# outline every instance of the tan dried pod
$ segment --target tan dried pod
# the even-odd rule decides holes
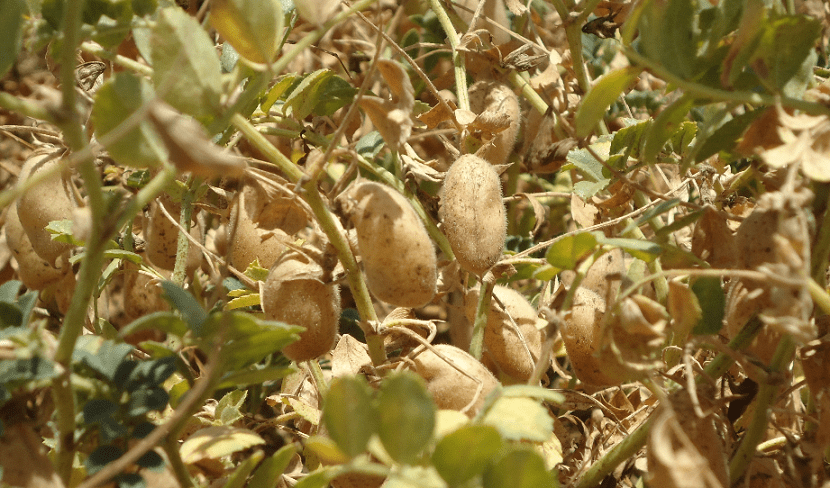
[[[464,269],[475,274],[482,275],[500,259],[503,251],[506,234],[506,213],[502,198],[502,191],[500,178],[494,167],[486,161],[476,156],[468,154],[457,159],[446,174],[440,194],[441,202],[439,213],[443,228],[458,262]]]
[[[290,237],[281,229],[267,229],[257,226],[250,211],[245,192],[239,192],[236,200],[231,208],[228,226],[228,237],[231,265],[243,272],[256,258],[262,268],[270,268],[286,248],[285,243]]]
[[[316,358],[332,349],[334,345],[339,323],[340,311],[339,287],[334,284],[322,282],[323,270],[321,266],[300,253],[290,252],[279,259],[269,271],[268,279],[261,286],[260,294],[263,311],[267,318],[305,327],[305,331],[300,334],[300,340],[285,347],[282,351],[288,358],[298,362]]]
[[[175,264],[178,244],[179,228],[172,220],[165,215],[161,205],[175,219],[179,219],[181,211],[181,206],[173,201],[169,196],[164,195],[151,203],[149,215],[144,232],[144,237],[146,244],[145,256],[156,267],[167,270],[173,270]],[[191,244],[188,249],[186,269],[189,276],[200,264],[202,257],[201,249]],[[197,224],[193,223],[190,229],[190,234],[196,241],[201,242],[201,233]]]
[[[17,203],[17,214],[35,252],[49,263],[55,265],[57,258],[72,249],[72,245],[51,240],[51,235],[45,228],[51,221],[62,220],[71,220],[73,216],[74,200],[72,194],[71,183],[59,172],[38,185],[31,188],[21,196]],[[23,182],[34,176],[47,171],[53,171],[63,164],[55,152],[35,151],[25,162],[19,175],[19,181]]]
[[[471,110],[478,115],[470,127],[476,129],[480,129],[485,134],[483,138],[484,145],[475,154],[495,165],[502,165],[506,163],[515,145],[521,123],[518,98],[509,86],[500,82],[489,80],[483,80],[475,83],[469,88]]]
[[[517,291],[503,286],[495,286],[483,338],[485,353],[498,369],[515,381],[523,382],[529,379],[541,354],[542,332],[536,327],[537,317],[536,309]],[[465,310],[468,321],[474,323],[480,290],[474,289],[468,292],[465,301]],[[503,308],[497,304],[496,297],[505,307]]]
[[[428,390],[433,397],[439,409],[448,409],[460,411],[471,417],[475,415],[482,406],[487,395],[499,386],[499,382],[487,368],[468,353],[454,346],[446,344],[433,345],[433,350],[428,349],[416,356],[413,360],[416,373],[426,380]]]
[[[308,215],[301,205],[299,195],[287,195],[269,186],[263,184],[256,180],[249,180],[243,189],[245,206],[247,212],[257,226],[263,229],[280,229],[291,236],[309,225]]]
[[[41,290],[61,279],[63,271],[52,266],[35,252],[15,210],[11,209],[6,215],[6,221],[4,227],[7,243],[17,263],[17,276],[29,290]]]
[[[163,297],[163,291],[156,279],[144,273],[139,272],[140,266],[125,260],[123,267],[124,271],[123,292],[124,299],[123,304],[125,314],[132,320],[154,312],[169,310],[169,304]]]
[[[589,270],[576,292],[571,310],[567,311],[560,331],[570,361],[576,375],[583,383],[600,386],[616,385],[620,383],[619,378],[611,378],[604,373],[597,355],[602,343],[602,325],[606,312],[607,303],[613,302],[615,293],[613,285],[609,279],[609,275],[618,273],[622,267],[623,255],[619,249],[602,256]]]
[[[379,300],[401,307],[416,308],[424,306],[435,296],[437,280],[437,265],[434,247],[422,222],[406,198],[391,188],[375,182],[363,182],[348,191],[347,198],[355,203],[348,211],[356,230],[359,251],[363,264],[369,289]]]

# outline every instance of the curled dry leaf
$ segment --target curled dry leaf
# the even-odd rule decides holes
[[[520,126],[520,115],[518,99],[510,87],[502,83],[494,81],[479,81],[472,85],[469,90],[471,110],[478,115],[469,124],[470,128],[479,132],[483,145],[475,154],[495,165],[505,164],[515,145]]]
[[[503,251],[506,232],[506,213],[502,197],[501,181],[494,167],[486,161],[476,156],[468,154],[460,157],[450,168],[446,175],[440,194],[441,202],[439,213],[443,228],[458,261],[465,270],[481,275],[494,265],[501,257]]]
[[[722,443],[711,418],[698,418],[689,408],[679,412],[667,405],[661,406],[650,432],[647,448],[649,485],[673,488],[724,488],[730,486],[726,468],[726,457]]]
[[[815,327],[809,320],[813,305],[805,278],[809,276],[810,254],[810,240],[805,209],[812,196],[809,191],[802,190],[794,192],[770,192],[761,196],[755,209],[742,223],[735,234],[740,268],[760,271],[777,278],[792,281],[791,285],[784,284],[777,280],[760,281],[743,278],[731,281],[727,288],[726,317],[727,332],[732,338],[756,312],[767,326],[749,348],[765,362],[770,360],[780,339],[780,334],[788,334],[799,343],[804,343],[816,337]]]
[[[362,258],[369,289],[379,299],[397,306],[415,308],[423,306],[430,302],[435,295],[437,279],[437,264],[433,245],[423,224],[408,201],[400,193],[382,184],[371,182],[365,182],[352,187],[345,196],[347,201],[346,210],[354,224],[357,235],[359,252]]]
[[[388,86],[392,97],[388,99],[371,96],[365,96],[359,101],[360,106],[369,117],[374,125],[388,145],[395,151],[399,151],[410,136],[413,125],[411,116],[414,106],[414,90],[410,80],[405,70],[399,63],[388,60],[379,60],[377,66]]]
[[[159,100],[155,100],[149,106],[148,116],[167,147],[170,162],[180,171],[210,178],[212,177],[243,176],[246,165],[244,159],[233,155],[213,144],[203,126],[194,120],[184,116],[167,104]]]
[[[503,0],[480,0],[484,4],[482,10],[481,16],[472,30],[479,29],[485,29],[492,37],[493,42],[497,44],[503,44],[509,42],[511,38],[509,34],[510,30],[510,25]],[[480,2],[479,0],[463,0],[456,2],[459,6],[456,10],[459,16],[469,26],[473,19],[473,16]]]
[[[316,358],[332,349],[339,325],[340,307],[339,286],[323,282],[323,268],[308,258],[296,252],[289,252],[279,259],[270,270],[266,282],[260,286],[261,303],[265,316],[271,319],[302,326],[307,329],[300,334],[300,340],[285,347],[281,352],[289,358],[298,362]]]
[[[816,181],[826,182],[830,181],[830,125],[830,117],[825,115],[815,116],[804,114],[793,116],[785,112],[781,107],[777,107],[778,117],[780,124],[777,128],[777,132],[783,144],[772,149],[760,152],[761,158],[770,166],[778,168],[792,164],[800,164],[800,169],[805,176]]]

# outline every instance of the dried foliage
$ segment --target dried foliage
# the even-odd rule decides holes
[[[830,487],[830,19],[830,6],[821,0],[404,1],[373,0],[3,1],[0,11],[0,485],[31,487],[443,487],[649,486],[658,487]]]

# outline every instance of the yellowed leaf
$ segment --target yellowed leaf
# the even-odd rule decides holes
[[[205,459],[216,459],[265,443],[261,437],[248,429],[236,428],[225,426],[214,426],[196,431],[181,445],[180,452],[183,461],[187,464],[192,464]]]

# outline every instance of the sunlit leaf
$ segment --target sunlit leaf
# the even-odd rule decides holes
[[[638,77],[643,69],[636,67],[631,66],[609,72],[597,79],[583,99],[577,111],[574,123],[578,137],[587,137],[596,126],[603,118],[610,105],[616,101],[620,96]]]
[[[248,429],[234,428],[227,426],[213,426],[196,431],[181,445],[180,452],[182,459],[186,464],[192,464],[204,459],[216,459],[265,443],[261,437]]]
[[[483,418],[484,423],[496,427],[503,437],[512,440],[528,440],[540,442],[544,442],[550,437],[553,427],[553,422],[547,410],[536,400],[530,398],[516,397],[499,397]]]
[[[19,53],[21,46],[23,19],[26,6],[24,0],[4,0],[0,5],[0,76],[3,76],[12,66],[15,62]]]
[[[438,442],[432,456],[433,465],[450,486],[455,486],[465,482],[482,473],[492,463],[492,459],[502,446],[502,439],[495,427],[485,425],[467,425],[445,436]]]
[[[265,64],[274,61],[283,33],[284,17],[282,5],[279,0],[265,0],[254,2],[243,0],[215,0],[211,2],[210,23],[235,50],[244,58],[255,63]]]
[[[545,259],[553,266],[562,270],[571,270],[575,268],[579,262],[593,252],[597,245],[597,240],[596,236],[589,232],[582,232],[577,234],[569,235],[557,241],[550,247],[546,253]]]
[[[725,294],[719,278],[715,277],[699,277],[692,283],[691,288],[694,293],[697,297],[701,312],[701,321],[693,328],[692,333],[697,335],[712,334],[716,334],[722,329],[725,312]]]
[[[294,444],[287,444],[281,448],[275,453],[265,459],[255,471],[248,485],[248,488],[276,488],[282,479],[281,475],[286,469],[293,456],[297,453]]]
[[[431,438],[435,423],[436,406],[426,389],[423,380],[413,373],[405,373],[387,377],[382,383],[378,400],[380,417],[379,434],[385,449],[393,459],[404,464],[412,463],[424,448]]]
[[[559,485],[553,475],[546,469],[544,460],[538,453],[527,447],[516,447],[509,451],[484,473],[483,482],[484,488],[500,488],[509,486],[513,488],[552,488]]]
[[[333,379],[326,397],[323,412],[323,419],[331,437],[346,455],[353,457],[365,451],[369,438],[378,431],[379,419],[377,406],[371,397],[370,389],[362,377],[341,377]]]
[[[108,81],[103,84],[96,94],[92,114],[97,139],[105,145],[111,157],[119,164],[131,167],[156,167],[167,158],[167,151],[164,144],[148,120],[140,120],[136,123],[127,120],[145,104],[154,99],[155,95],[148,81],[126,72],[117,73]],[[131,127],[129,131],[122,132],[126,127]]]
[[[695,101],[693,97],[683,96],[664,108],[656,118],[645,135],[642,158],[644,160],[651,163],[655,162],[655,158],[675,131],[679,128],[681,123],[686,117],[690,110],[694,105]]]

